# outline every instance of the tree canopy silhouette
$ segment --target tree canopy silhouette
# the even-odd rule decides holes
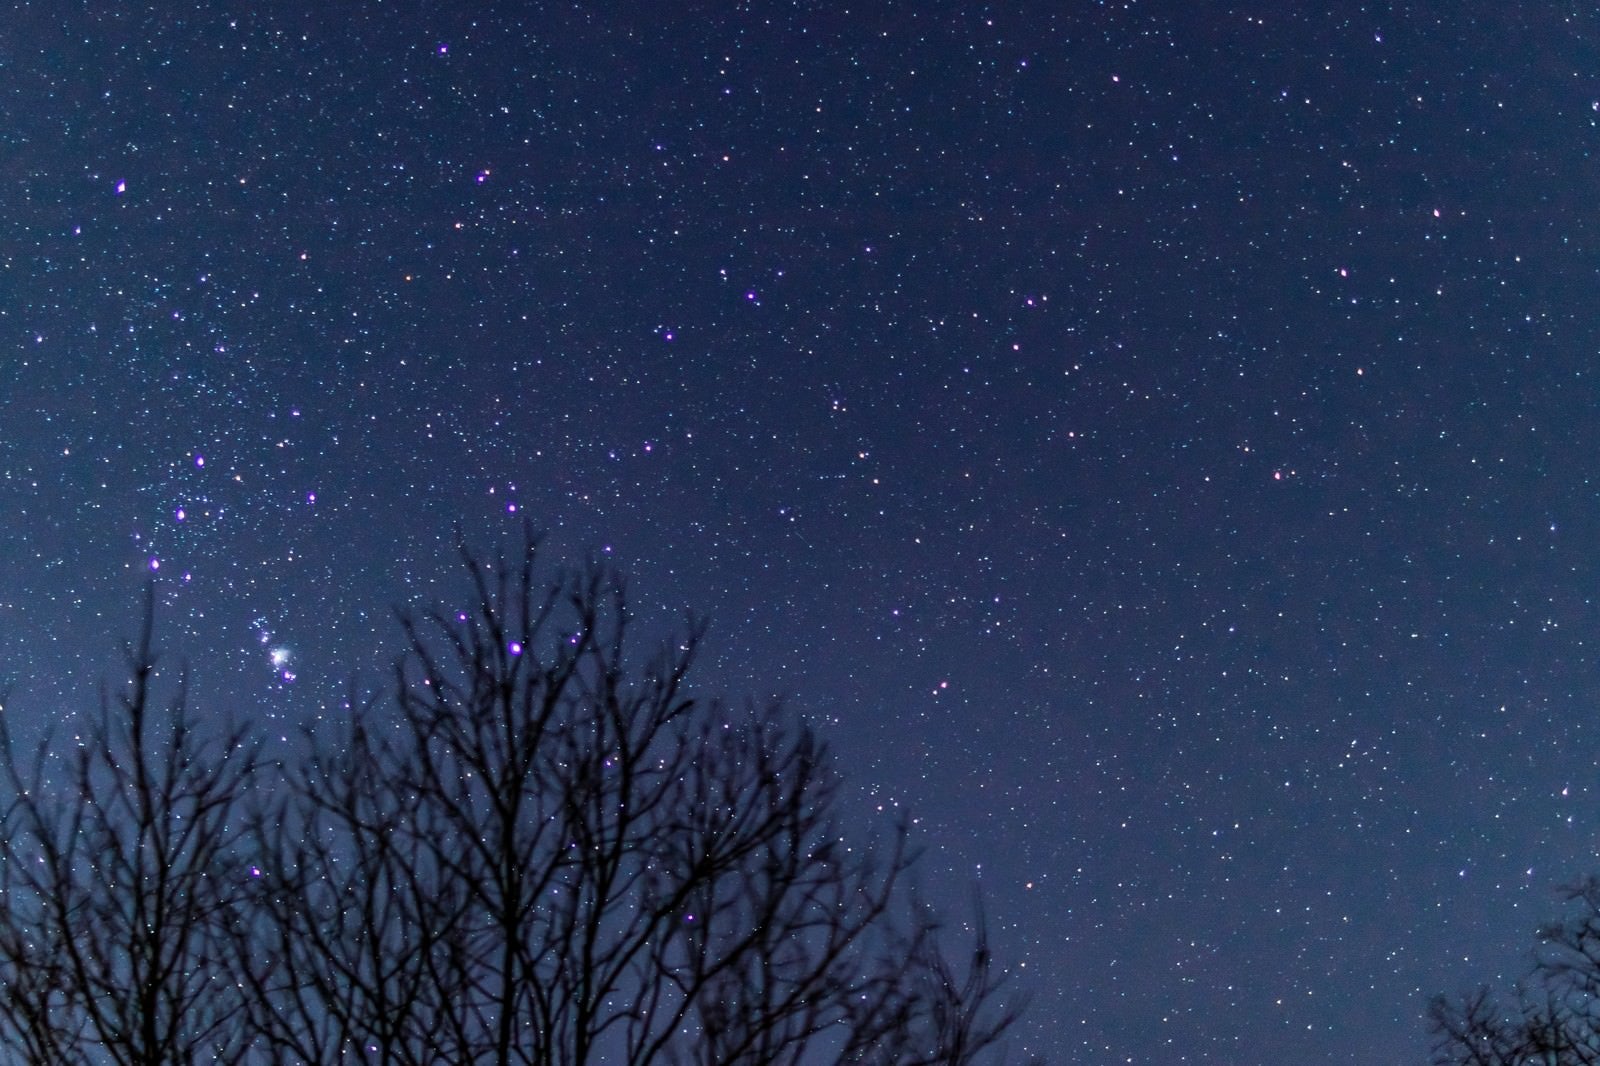
[[[111,1062],[124,1066],[239,1060],[249,1042],[244,996],[223,961],[231,955],[248,900],[232,866],[244,844],[240,802],[257,777],[259,751],[244,729],[201,732],[189,709],[181,673],[170,701],[161,706],[151,689],[158,662],[152,646],[154,596],[147,596],[138,638],[123,649],[130,678],[121,693],[104,695],[72,746],[57,757],[43,744],[28,758],[19,758],[5,714],[0,713],[0,787],[6,792],[0,814],[0,1037],[29,1063]]]
[[[64,756],[46,744],[24,758],[5,740],[0,868],[0,1038],[26,1063],[331,1063],[355,1059],[409,1066],[479,1064],[963,1064],[995,1057],[1019,1007],[1006,997],[980,921],[959,961],[942,950],[939,924],[906,883],[914,858],[904,818],[874,837],[844,823],[839,779],[817,733],[778,706],[741,710],[690,691],[688,678],[706,629],[698,620],[642,658],[628,645],[629,609],[621,576],[597,563],[546,581],[532,535],[514,557],[489,560],[464,552],[469,607],[401,614],[406,645],[385,700],[351,699],[345,721],[306,733],[308,756],[289,767],[264,767],[248,732],[198,730],[182,689],[157,710],[150,612],[127,656],[132,682]]]
[[[1600,1063],[1600,877],[1590,877],[1565,888],[1566,913],[1540,930],[1531,971],[1505,998],[1484,987],[1458,998],[1437,997],[1430,1006],[1430,1024],[1435,1038],[1434,1057],[1435,1066],[1593,1066]]]

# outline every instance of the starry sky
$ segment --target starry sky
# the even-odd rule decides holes
[[[663,631],[686,606],[714,621],[700,684],[736,697],[784,695],[828,736],[863,823],[896,806],[918,815],[927,892],[957,909],[981,884],[997,943],[1034,1005],[1013,1046],[1064,1063],[1403,1063],[1424,1057],[1426,996],[1517,974],[1556,885],[1594,867],[1600,810],[1596,656],[1600,343],[1600,18],[1585,4],[1042,2],[175,3],[11,2],[0,22],[0,653],[18,728],[41,728],[90,703],[154,573],[163,644],[192,662],[196,702],[256,719],[281,748],[393,652],[392,607],[458,596],[451,531],[491,546],[533,521],[556,559],[595,553],[628,571],[643,632]]]

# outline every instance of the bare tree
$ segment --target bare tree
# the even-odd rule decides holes
[[[964,961],[945,955],[938,921],[908,893],[913,856],[905,820],[876,837],[845,830],[840,782],[818,735],[779,707],[739,710],[692,693],[687,680],[705,629],[697,620],[641,661],[631,657],[627,600],[617,574],[597,564],[543,583],[531,534],[517,557],[488,564],[466,554],[467,608],[401,616],[408,649],[396,667],[391,701],[351,699],[336,735],[310,728],[305,761],[267,773],[246,730],[207,731],[191,715],[181,672],[166,703],[157,699],[151,604],[126,654],[130,680],[66,746],[47,743],[20,757],[0,713],[0,1041],[24,1064],[155,1066],[369,1062],[398,1066],[795,1065],[830,1062],[885,1066],[964,1066],[994,1057],[1017,1012],[991,959],[980,908]]]
[[[225,961],[240,920],[242,870],[231,862],[243,825],[241,799],[256,768],[256,752],[242,730],[206,737],[190,715],[182,676],[164,708],[151,691],[159,660],[152,646],[152,600],[148,595],[138,639],[124,649],[130,680],[114,699],[106,694],[68,751],[54,751],[46,740],[29,760],[18,759],[5,715],[0,718],[0,959],[0,1039],[26,1063],[113,1063],[119,1066],[151,1066],[239,1060],[248,1042],[241,991]]]
[[[1516,988],[1509,1003],[1485,988],[1455,999],[1437,997],[1430,1006],[1430,1024],[1435,1038],[1434,1061],[1437,1066],[1595,1066],[1600,1063],[1600,877],[1590,877],[1564,890],[1569,912],[1560,920],[1541,929],[1532,971]]]
[[[255,987],[253,1022],[280,1061],[336,1061],[346,1056],[390,1064],[630,1064],[969,1063],[993,1049],[1014,1018],[980,933],[969,967],[952,967],[938,948],[936,923],[907,903],[902,880],[912,860],[903,823],[881,842],[847,834],[837,818],[839,785],[818,736],[776,709],[744,713],[692,696],[685,682],[704,630],[696,621],[630,672],[627,598],[615,573],[596,565],[547,585],[539,580],[532,537],[520,557],[491,564],[466,556],[473,600],[469,609],[403,617],[409,650],[396,671],[393,708],[353,700],[345,735],[297,772],[290,797],[261,817],[263,944],[279,967]]]

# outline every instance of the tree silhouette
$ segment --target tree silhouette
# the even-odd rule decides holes
[[[0,1035],[30,1062],[168,1062],[463,1064],[968,1064],[996,1057],[1019,1008],[1005,999],[978,914],[969,951],[959,964],[942,952],[939,923],[908,889],[913,857],[905,819],[874,839],[843,824],[840,781],[816,732],[778,706],[738,710],[692,691],[688,677],[706,629],[696,620],[634,665],[623,581],[601,564],[543,581],[531,534],[515,557],[486,561],[463,551],[470,591],[465,609],[402,614],[406,645],[387,701],[350,698],[345,722],[307,732],[308,757],[277,775],[260,774],[241,734],[208,746],[194,740],[181,690],[158,742],[148,732],[149,629],[131,657],[133,692],[108,712],[69,787],[52,789],[38,769],[50,761],[42,748],[29,774],[10,755],[6,908],[0,919]],[[165,907],[179,919],[151,926],[144,916]],[[156,889],[177,876],[188,888]]]
[[[243,996],[227,964],[243,901],[232,865],[243,825],[241,799],[256,770],[256,752],[241,729],[206,741],[196,732],[181,674],[171,700],[162,709],[152,690],[159,660],[152,646],[152,599],[147,597],[138,639],[125,648],[129,684],[114,699],[106,695],[69,752],[56,758],[43,743],[30,761],[17,758],[6,717],[0,712],[0,780],[8,793],[0,825],[0,1036],[29,1063],[109,1062],[129,1066],[238,1061],[248,1041]]]
[[[1438,1066],[1593,1066],[1600,1063],[1600,877],[1590,877],[1564,890],[1568,911],[1561,919],[1541,929],[1531,974],[1516,986],[1509,1003],[1483,988],[1455,999],[1437,997],[1430,1006],[1430,1024],[1435,1038],[1434,1061]]]

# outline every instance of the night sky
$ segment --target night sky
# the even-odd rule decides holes
[[[1518,974],[1557,885],[1600,865],[1597,610],[1600,424],[1600,18],[1589,4],[819,3],[112,3],[36,0],[0,15],[0,664],[18,729],[38,729],[90,704],[154,572],[163,644],[192,663],[199,706],[255,718],[287,754],[299,723],[335,712],[352,672],[375,677],[394,650],[392,607],[458,597],[452,530],[487,548],[542,527],[552,561],[596,553],[627,571],[646,638],[692,608],[713,618],[701,688],[761,700],[779,693],[821,728],[851,783],[850,818],[874,825],[895,804],[917,813],[927,893],[960,913],[975,881],[985,892],[997,951],[1034,1002],[1013,1046],[1064,1063],[1401,1063],[1424,1057],[1426,997]]]

